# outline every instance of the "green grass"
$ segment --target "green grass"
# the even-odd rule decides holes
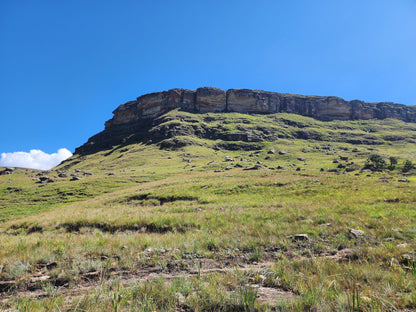
[[[222,145],[252,143],[199,137],[182,136],[189,144],[180,148],[164,149],[157,144],[127,144],[84,156],[76,155],[45,175],[52,177],[63,171],[69,176],[43,186],[35,181],[38,171],[18,169],[10,175],[0,177],[0,287],[9,287],[0,293],[0,310],[39,311],[271,311],[387,311],[416,309],[416,272],[415,268],[416,234],[416,196],[414,171],[407,174],[408,183],[398,181],[404,177],[399,168],[405,159],[414,160],[416,146],[411,142],[415,125],[393,120],[376,121],[322,122],[300,116],[285,114],[258,116],[235,114],[192,114],[175,111],[164,117],[186,124],[198,124],[208,117],[205,127],[221,127],[226,134],[238,130],[239,125],[264,133],[273,128],[281,137],[256,143],[260,150],[233,150],[217,149]],[[397,170],[367,173],[356,170],[341,175],[326,170],[338,167],[334,160],[356,169],[362,168],[370,153],[399,157]],[[346,143],[344,132],[363,136],[374,135],[368,142],[381,141],[378,145]],[[298,129],[319,133],[320,140],[296,138]],[[365,235],[355,237],[350,229],[363,230]],[[307,234],[308,240],[296,239],[296,234]],[[71,174],[77,174],[81,180],[70,182]],[[260,170],[242,170],[258,164]],[[29,296],[36,289],[41,295]],[[10,186],[21,190],[11,192]],[[289,152],[280,156],[282,149]]]

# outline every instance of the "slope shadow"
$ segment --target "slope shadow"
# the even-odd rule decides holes
[[[119,125],[115,125],[89,138],[87,142],[81,146],[75,149],[75,153],[81,156],[85,156],[106,150],[110,150],[104,155],[107,156],[120,149],[128,145],[138,143],[148,144],[157,143],[149,133],[149,131],[153,126],[154,119],[144,119],[134,123]]]

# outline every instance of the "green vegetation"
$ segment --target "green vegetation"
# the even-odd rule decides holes
[[[403,165],[402,172],[404,172],[405,173],[410,171],[410,170],[414,169],[414,165],[413,165],[412,161],[408,160],[405,160]]]
[[[416,190],[413,164],[416,147],[412,142],[415,125],[392,120],[322,122],[300,116],[285,114],[258,116],[235,114],[193,114],[174,111],[162,117],[164,122],[149,128],[150,133],[165,133],[164,121],[170,124],[169,131],[182,135],[163,136],[151,143],[133,136],[122,144],[88,154],[74,156],[49,172],[21,169],[0,178],[0,310],[37,311],[388,311],[416,309]],[[209,139],[208,134],[182,133],[191,123],[199,132],[222,133]],[[40,183],[40,176],[47,176],[55,182]],[[247,133],[261,140],[246,140]],[[304,138],[306,132],[315,137]]]
[[[381,171],[382,169],[386,168],[386,162],[381,155],[377,154],[370,154],[367,160],[365,167],[377,171]]]
[[[390,165],[388,167],[389,170],[394,170],[396,167],[398,163],[398,161],[397,157],[391,156],[389,157]]]

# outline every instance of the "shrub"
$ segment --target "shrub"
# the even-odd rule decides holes
[[[414,168],[414,166],[412,162],[413,161],[407,160],[406,159],[403,165],[402,172],[408,172]]]
[[[392,156],[390,158],[389,156],[390,165],[388,167],[389,170],[393,170],[395,169],[397,164],[398,164],[398,159],[396,157]]]
[[[386,166],[386,162],[381,155],[377,154],[370,154],[366,162],[365,167],[366,168],[374,170],[379,171],[385,168]]]

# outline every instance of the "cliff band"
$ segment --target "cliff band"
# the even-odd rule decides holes
[[[292,113],[315,118],[321,120],[345,120],[394,118],[408,122],[416,122],[416,106],[410,106],[388,102],[369,103],[358,100],[347,101],[341,98],[333,96],[311,96],[280,93],[246,89],[230,89],[226,91],[211,87],[203,87],[196,90],[178,89],[147,94],[139,97],[135,100],[121,105],[113,112],[114,117],[106,123],[106,129],[119,125],[127,124],[146,119],[153,119],[171,110],[179,108],[185,111],[198,113],[215,112],[232,112],[260,114],[285,113]]]

